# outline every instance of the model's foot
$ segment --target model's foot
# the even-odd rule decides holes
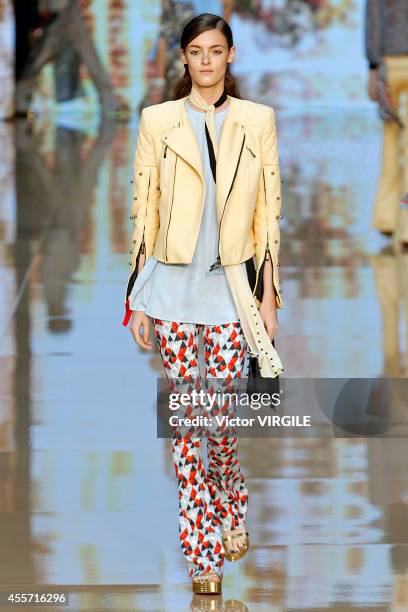
[[[216,573],[205,573],[194,576],[193,581],[200,581],[207,580],[216,581],[220,582],[221,580],[220,576]]]
[[[230,531],[223,531],[223,542],[224,548],[226,552],[227,558],[233,556],[240,555],[247,549],[248,545],[248,535],[245,527],[241,527]]]
[[[215,573],[204,573],[194,576],[192,580],[193,588],[193,592],[197,593],[206,594],[217,594],[221,592],[221,578],[218,574],[214,572]]]

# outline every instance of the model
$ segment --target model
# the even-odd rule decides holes
[[[122,325],[128,324],[136,342],[144,349],[153,349],[148,333],[151,319],[166,375],[170,379],[193,381],[200,377],[197,349],[200,331],[204,342],[206,377],[227,380],[244,377],[245,355],[256,357],[262,377],[275,377],[284,370],[272,342],[278,328],[276,311],[283,306],[279,274],[281,199],[278,146],[274,110],[265,105],[241,99],[230,67],[235,55],[231,28],[222,17],[206,13],[197,16],[186,24],[181,34],[180,51],[186,72],[174,87],[174,99],[142,109],[134,166],[133,204],[130,218],[134,223],[130,261],[131,271],[125,295],[126,313]],[[249,538],[246,526],[248,491],[237,457],[237,436],[207,437],[209,466],[205,471],[201,455],[200,437],[174,434],[172,438],[173,461],[179,488],[179,524],[181,545],[195,593],[220,593],[224,559],[236,561],[248,551]]]

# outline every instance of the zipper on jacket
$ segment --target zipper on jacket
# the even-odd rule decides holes
[[[136,279],[139,273],[138,269],[139,265],[140,255],[145,253],[146,251],[145,239],[144,239],[146,224],[149,197],[151,182],[151,173],[149,173],[149,178],[146,199],[146,207],[144,221],[141,244],[137,255],[135,261],[135,265],[134,269],[131,274],[127,284],[125,302],[125,314],[122,323],[123,326],[127,326],[132,315],[132,311],[130,308],[130,294]],[[167,150],[167,144],[166,147]]]
[[[135,268],[136,272],[138,267],[138,262],[140,255],[145,253],[145,242],[144,237],[146,225],[147,213],[148,207],[148,203],[150,188],[150,186],[151,178],[149,174],[148,191],[147,189],[146,204],[146,208],[144,221],[142,237],[142,240],[139,252],[137,256],[137,262]]]
[[[126,292],[126,298],[128,297],[132,289],[134,282],[135,281],[139,271],[138,270],[138,266],[140,255],[145,253],[145,248],[144,233],[143,235],[141,245],[139,249],[139,251],[136,257],[135,266],[135,268],[132,273],[129,279]]]
[[[255,159],[256,155],[248,145],[247,144],[247,148]]]
[[[273,268],[273,266],[271,254],[269,248],[268,221],[267,224],[267,241],[265,253],[263,260],[258,270],[255,285],[253,292],[253,295],[257,295],[256,294],[260,280],[262,277],[264,266],[266,261],[270,259],[272,267]],[[265,205],[267,208],[266,191],[265,172],[263,171],[264,194],[265,200]],[[262,295],[259,299],[262,301]],[[273,270],[272,268],[272,274]]]
[[[168,261],[167,254],[167,248],[168,236],[171,219],[171,215],[173,206],[174,198],[174,193],[175,183],[176,173],[177,161],[178,157],[176,156],[175,166],[174,169],[173,186],[172,193],[172,197],[169,216],[169,220],[166,233],[165,257],[166,261]],[[166,147],[167,149],[167,144]]]
[[[167,147],[168,145],[166,144],[164,148],[164,152],[163,157],[166,158]]]
[[[244,133],[244,136],[237,164],[235,170],[233,178],[223,209],[219,224],[218,233],[218,255],[216,261],[210,265],[209,271],[213,271],[221,266],[220,247],[220,241],[221,225],[227,203],[233,187],[237,173],[240,162],[245,141],[246,136]]]
[[[253,295],[256,296],[256,293],[260,284],[260,280],[262,279],[262,284],[263,282],[263,274],[264,266],[266,261],[271,260],[271,265],[273,266],[272,260],[269,248],[269,244],[267,242],[267,244],[264,257],[261,264],[258,273],[257,271],[257,276],[255,286],[253,291]],[[262,291],[262,296],[259,297],[260,301],[262,301],[263,293]]]
[[[122,323],[123,326],[127,326],[131,317],[132,313],[130,306],[130,294],[132,290],[135,281],[139,273],[138,266],[139,268],[139,260],[141,254],[145,253],[145,248],[144,233],[143,233],[141,246],[137,255],[135,263],[135,268],[132,273],[130,277],[128,282],[126,291],[125,308],[125,314]]]
[[[145,242],[144,237],[146,225],[147,213],[148,207],[148,203],[150,188],[151,178],[149,174],[148,191],[147,189],[146,204],[146,208],[143,227],[142,240],[139,252],[137,256],[137,264],[135,268],[137,272],[138,264],[138,260],[140,256],[140,254],[144,254],[145,252]]]
[[[245,145],[247,150],[251,155],[247,154],[246,156],[247,174],[247,189],[249,190],[251,172],[252,164],[251,157],[252,155],[252,159],[256,158],[256,154],[252,151],[252,149],[249,145]]]

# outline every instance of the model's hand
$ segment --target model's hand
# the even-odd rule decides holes
[[[133,336],[135,340],[143,349],[152,350],[154,345],[153,346],[153,342],[148,340],[149,336],[150,322],[149,317],[142,311],[133,311],[130,323],[130,329]],[[142,327],[142,334],[139,332]]]
[[[368,91],[369,98],[373,101],[377,101],[378,97],[377,92],[377,75],[378,73],[376,69],[369,70]]]
[[[278,324],[276,311],[276,307],[273,303],[272,299],[263,299],[259,308],[259,313],[263,322],[269,338],[271,340],[273,339],[278,329]]]

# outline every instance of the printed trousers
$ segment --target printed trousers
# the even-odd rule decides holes
[[[238,437],[231,435],[207,436],[208,469],[205,470],[201,452],[201,437],[172,434],[172,450],[173,462],[178,484],[179,510],[179,532],[181,548],[186,560],[190,578],[201,573],[216,573],[222,577],[225,552],[222,543],[222,532],[244,526],[247,512],[248,493],[245,479],[241,471],[237,455]],[[222,378],[227,385],[230,380],[242,377],[247,349],[247,345],[240,323],[234,322],[217,325],[209,325],[175,322],[152,318],[156,338],[167,378],[191,382],[192,388],[197,386],[200,376],[198,357],[199,335],[202,331],[204,348],[205,378]]]

